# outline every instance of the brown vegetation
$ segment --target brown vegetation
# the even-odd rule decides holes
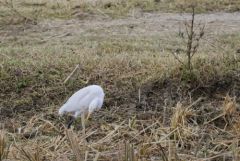
[[[233,29],[224,24],[221,30],[227,33],[214,33],[218,25],[205,27],[205,36],[198,48],[198,53],[191,60],[191,74],[185,64],[186,60],[185,55],[186,41],[176,32],[176,28],[185,27],[180,25],[176,27],[176,22],[163,21],[159,24],[150,22],[157,20],[155,16],[137,19],[129,18],[112,20],[108,16],[119,15],[123,16],[125,12],[140,8],[144,11],[155,11],[163,8],[168,11],[167,6],[173,11],[177,10],[176,6],[183,3],[179,1],[132,1],[104,1],[92,3],[86,1],[80,6],[74,1],[67,1],[63,3],[40,1],[32,2],[24,1],[0,12],[4,21],[1,33],[0,62],[0,161],[15,160],[41,161],[104,160],[132,161],[141,160],[161,160],[165,161],[176,160],[239,160],[239,138],[240,124],[239,113],[240,79],[239,70],[240,56],[236,51],[239,47],[240,39],[238,27]],[[67,130],[65,126],[66,120],[58,117],[57,110],[72,93],[80,88],[93,83],[103,86],[106,96],[103,109],[95,114],[87,124],[86,134],[83,134],[79,121],[74,124],[74,128]],[[238,1],[210,1],[200,0],[197,12],[203,11],[230,10],[239,6]],[[31,18],[32,7],[37,8],[39,15],[34,20],[38,23],[10,23],[10,17],[20,19],[24,17]],[[73,6],[68,5],[75,5],[74,10],[80,9],[84,13],[94,13],[96,17],[77,20],[71,18]],[[157,30],[149,31],[146,22],[150,23]],[[177,51],[177,55],[183,63],[181,63],[172,55],[172,51]],[[58,16],[66,20],[55,20]],[[46,17],[54,19],[45,22]],[[15,17],[18,12],[23,16]],[[13,8],[17,6],[25,6],[22,8]],[[183,32],[183,36],[190,36]],[[136,20],[137,24],[131,21]],[[162,4],[157,6],[152,4]],[[94,11],[93,6],[97,6]]]

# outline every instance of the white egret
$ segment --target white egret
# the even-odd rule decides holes
[[[78,116],[81,115],[82,129],[83,127],[84,133],[85,131],[85,115],[88,114],[87,117],[87,121],[93,112],[94,111],[98,110],[102,107],[105,95],[103,90],[100,86],[96,85],[91,85],[81,89],[73,94],[67,101],[59,110],[59,114],[61,117],[64,113],[71,112],[69,113],[74,113],[72,120],[68,123],[68,127],[69,129],[71,125]]]

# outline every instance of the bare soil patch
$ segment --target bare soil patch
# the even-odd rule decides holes
[[[93,16],[90,15],[83,19],[59,20],[48,20],[41,22],[37,25],[31,26],[18,26],[16,31],[16,26],[10,26],[2,30],[1,34],[4,36],[0,39],[5,39],[12,35],[17,36],[29,35],[33,36],[37,36],[40,38],[44,37],[46,41],[56,41],[63,40],[68,41],[69,38],[64,38],[67,37],[73,38],[75,37],[92,34],[90,35],[107,36],[119,35],[140,36],[163,35],[175,32],[178,32],[180,28],[183,28],[182,25],[185,20],[190,20],[191,14],[160,13],[144,13],[140,12],[129,17],[121,19],[112,19],[108,17],[100,16],[99,15]],[[220,13],[202,14],[198,14],[196,17],[197,23],[201,23],[206,24],[206,31],[210,34],[216,34],[233,33],[239,31],[240,19],[240,12],[231,13],[227,13],[219,12]]]

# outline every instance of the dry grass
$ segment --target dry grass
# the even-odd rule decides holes
[[[81,130],[70,131],[60,127],[56,120],[49,120],[52,128],[50,128],[39,121],[42,116],[33,116],[31,123],[28,123],[29,129],[39,129],[38,134],[31,138],[22,138],[23,134],[11,133],[11,138],[15,140],[16,145],[10,147],[8,158],[14,160],[22,160],[23,158],[34,161],[47,159],[48,160],[85,160],[97,160],[142,160],[152,158],[156,160],[169,160],[165,158],[176,160],[206,160],[238,157],[239,149],[238,145],[235,146],[237,135],[231,132],[232,125],[224,130],[215,125],[210,123],[206,125],[196,124],[188,117],[189,112],[183,112],[187,115],[181,116],[177,114],[187,110],[180,109],[179,103],[173,113],[171,121],[171,125],[163,126],[162,122],[161,113],[158,114],[149,119],[150,112],[137,112],[131,114],[137,116],[134,125],[130,126],[126,120],[126,116],[125,112],[117,107],[113,107],[110,111],[101,112],[95,116],[86,130],[85,138]],[[118,121],[106,121],[111,117],[115,117],[114,112],[118,114]],[[44,117],[46,118],[53,114],[45,112]],[[133,109],[125,107],[124,110],[129,111]],[[60,133],[52,129],[61,129]],[[176,119],[180,120],[180,123],[174,122]],[[172,128],[173,123],[177,127],[174,129]],[[194,108],[196,104],[188,107]],[[107,116],[106,113],[107,113],[113,116]],[[236,120],[233,121],[236,127]],[[190,150],[193,154],[189,154]],[[222,121],[218,120],[219,124]],[[178,137],[172,137],[176,135]],[[192,117],[192,112],[190,114]]]
[[[172,0],[161,1],[155,0],[102,0],[98,1],[92,0],[85,0],[81,1],[73,0],[60,0],[57,2],[53,1],[41,0],[26,0],[22,1],[10,0],[1,0],[0,13],[0,24],[10,24],[27,23],[32,22],[36,23],[40,20],[52,18],[60,18],[67,19],[75,17],[85,18],[100,14],[105,17],[120,17],[137,13],[140,11],[147,12],[157,11],[168,12],[191,12],[188,8],[189,4],[193,3],[197,3],[197,12],[222,11],[231,11],[229,12],[239,11],[240,7],[240,4],[238,0],[221,0],[217,1],[213,0],[200,0],[196,1],[190,0],[185,1],[177,0],[172,1]]]
[[[6,44],[1,49],[3,54],[1,68],[1,104],[3,115],[0,116],[2,120],[10,118],[4,121],[5,127],[9,132],[9,144],[13,142],[17,145],[10,147],[8,158],[15,160],[61,160],[74,160],[81,157],[87,160],[131,160],[155,158],[155,160],[166,160],[170,158],[186,160],[207,160],[211,158],[219,159],[228,158],[232,159],[234,155],[238,156],[239,150],[236,140],[238,135],[234,129],[239,126],[239,120],[235,118],[238,113],[235,109],[236,105],[233,99],[227,96],[224,104],[217,105],[223,100],[215,99],[211,103],[205,102],[192,106],[191,99],[196,99],[199,93],[192,94],[192,98],[187,95],[180,97],[183,107],[170,101],[165,105],[167,109],[164,117],[161,109],[163,100],[159,98],[169,92],[162,92],[152,87],[153,92],[161,93],[153,97],[150,106],[144,103],[145,90],[142,91],[140,110],[134,103],[138,98],[137,88],[143,88],[146,84],[151,86],[155,80],[175,82],[177,87],[182,88],[182,93],[180,89],[170,89],[180,95],[190,89],[198,91],[198,87],[213,86],[214,81],[223,80],[228,81],[235,77],[234,71],[237,64],[234,59],[224,60],[224,63],[217,63],[223,58],[213,56],[214,60],[197,57],[193,64],[193,77],[172,57],[170,53],[166,53],[167,57],[163,58],[155,55],[156,48],[144,41],[123,38],[119,40],[111,39],[101,39],[101,43],[93,49],[89,47],[92,41],[79,40],[81,50],[72,46],[65,46],[57,42],[53,42],[49,44],[27,45],[26,46]],[[86,134],[88,142],[86,143],[78,123],[75,130],[66,136],[61,120],[57,118],[57,109],[72,92],[79,88],[92,83],[102,84],[106,92],[105,109],[94,116],[86,130]],[[65,85],[64,82],[78,63],[81,67],[68,80]],[[156,111],[148,110],[153,108],[158,105]],[[175,110],[171,110],[171,105],[176,106]],[[220,118],[214,110],[219,110]],[[168,90],[166,86],[162,86],[163,90]],[[226,120],[232,123],[227,125]],[[165,116],[166,123],[162,121]],[[218,119],[210,120],[216,116]],[[215,88],[220,88],[220,84]],[[151,37],[148,41],[152,42]],[[23,54],[18,55],[19,51]],[[177,65],[172,66],[173,62]]]
[[[6,133],[5,132],[1,130],[0,133],[0,161],[4,161],[3,160],[8,158],[9,148],[8,142],[6,137]]]
[[[4,28],[4,35],[1,40],[0,55],[0,118],[1,122],[0,143],[0,161],[7,159],[14,161],[20,160],[37,161],[49,160],[53,161],[108,160],[128,161],[165,160],[239,160],[239,134],[240,130],[239,107],[239,63],[240,58],[236,51],[239,47],[240,38],[239,33],[216,35],[210,35],[214,38],[203,40],[199,48],[199,54],[193,60],[192,74],[172,56],[171,51],[184,48],[183,40],[174,33],[163,35],[132,35],[115,32],[119,26],[109,27],[107,32],[98,27],[92,28],[74,36],[76,31],[64,23],[69,30],[63,33],[58,31],[60,25],[52,22],[53,28],[47,28],[36,26],[21,25]],[[86,135],[82,132],[79,121],[75,122],[74,129],[68,130],[64,127],[66,120],[58,117],[57,112],[58,108],[73,92],[82,87],[92,83],[102,85],[106,93],[104,108],[93,116],[86,128]],[[122,1],[107,2],[103,1],[99,2],[100,14],[113,14],[122,15],[122,6],[129,5],[124,12],[135,7],[139,7],[147,11],[154,10],[151,5],[152,1],[147,1],[139,6],[138,2],[133,0],[128,2]],[[25,6],[24,16],[32,12],[27,10],[33,6],[48,8],[39,17],[49,17],[51,13],[68,16],[69,10],[59,10],[53,7],[59,4],[41,1],[36,2],[22,2],[17,5]],[[238,6],[238,1],[221,1],[215,2],[202,0],[201,4],[217,6],[211,10],[225,9],[231,5]],[[166,1],[162,2],[153,2],[171,6],[173,10],[175,5],[182,2]],[[59,6],[73,8],[68,6],[72,1],[66,1]],[[177,55],[185,61],[181,52]],[[95,4],[85,5],[85,9]],[[47,29],[54,30],[50,32],[43,32]],[[209,10],[202,7],[204,11]]]
[[[226,115],[230,116],[234,114],[235,112],[236,114],[236,99],[234,98],[232,98],[228,95],[227,95],[224,100],[223,107],[223,113],[226,117]]]

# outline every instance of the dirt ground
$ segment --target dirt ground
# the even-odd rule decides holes
[[[76,37],[92,34],[91,35],[97,34],[99,36],[111,36],[124,35],[135,36],[140,35],[145,36],[162,35],[166,35],[170,33],[177,32],[184,29],[183,25],[186,20],[190,20],[191,14],[160,13],[143,13],[139,11],[135,11],[132,15],[126,18],[118,19],[113,19],[104,15],[87,15],[79,13],[75,19],[67,20],[48,20],[38,23],[38,25],[21,27],[17,30],[16,30],[15,26],[9,26],[1,31],[1,42],[8,38],[10,36],[17,36],[30,35],[33,37],[45,38],[41,41],[67,41]],[[222,34],[227,33],[233,33],[240,30],[240,12],[232,13],[225,13],[219,12],[221,13],[198,14],[196,17],[197,23],[205,24],[207,34],[212,35]]]

